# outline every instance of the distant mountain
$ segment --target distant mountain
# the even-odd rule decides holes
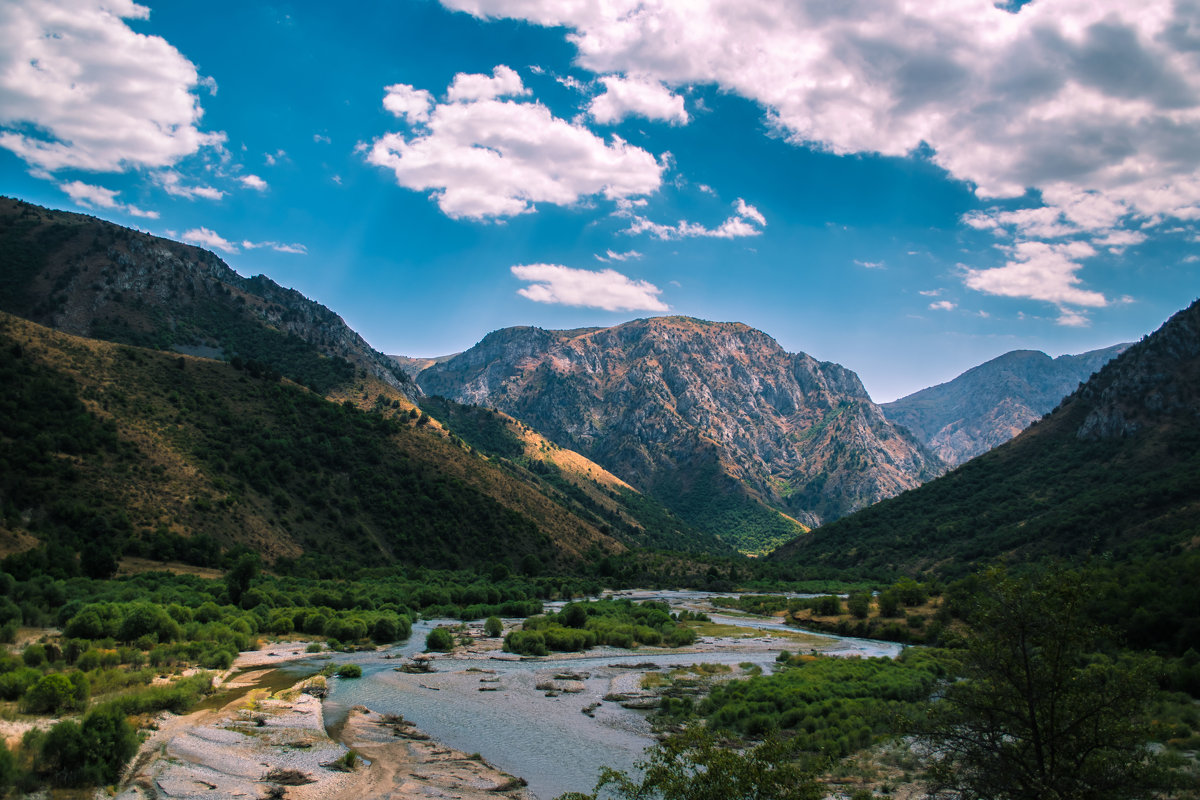
[[[528,570],[529,560],[561,573],[625,552],[629,544],[732,553],[579,455],[558,448],[492,412],[479,409],[445,409],[451,431],[407,404],[393,388],[370,377],[359,384],[352,399],[330,402],[253,363],[233,364],[75,337],[0,312],[0,556],[21,553],[10,572],[30,558],[71,575],[79,553],[98,548],[112,553],[213,564],[221,549],[244,545],[276,563],[296,562],[302,570],[328,574],[346,566],[422,565],[431,567]]]
[[[1030,424],[1052,410],[1065,397],[1109,361],[1127,348],[1129,344],[1119,344],[1104,349],[1053,358],[1039,351],[1018,350],[1007,353],[971,369],[949,382],[925,389],[881,406],[886,418],[908,428],[946,463],[956,466],[1011,439]]]
[[[1119,560],[1182,552],[1200,543],[1200,301],[1173,316],[1158,331],[1124,351],[1068,397],[1054,411],[1008,443],[982,455],[922,487],[815,530],[776,551],[773,557],[809,568],[857,569],[872,572],[926,572],[955,576],[975,567],[980,560],[1059,558],[1091,554]]]
[[[940,473],[944,465],[906,432],[887,422],[854,373],[838,365],[784,351],[770,336],[742,324],[707,322],[678,316],[633,321],[610,328],[551,331],[527,327],[498,330],[464,353],[428,366],[416,378],[425,393],[500,409],[551,439],[580,452],[662,502],[694,526],[726,537],[746,552],[765,552],[809,525],[837,517],[912,487]]]
[[[131,230],[90,216],[50,210],[11,198],[0,198],[0,250],[5,262],[0,274],[0,309],[75,335],[196,355],[257,361],[325,396],[354,382],[356,367],[414,399],[420,391],[397,364],[372,348],[333,311],[260,275],[243,279],[210,251]]]

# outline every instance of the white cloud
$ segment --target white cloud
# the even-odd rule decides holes
[[[395,116],[405,119],[410,124],[422,123],[428,121],[431,109],[434,103],[432,95],[426,90],[416,89],[412,86],[407,84],[395,84],[385,87],[384,108]]]
[[[182,237],[185,241],[205,247],[217,249],[230,254],[234,254],[239,252],[237,245],[227,240],[212,230],[205,227],[201,227],[185,231]]]
[[[939,289],[927,290],[920,290],[919,294],[926,297],[938,297],[943,293],[943,289]]]
[[[637,281],[611,269],[594,271],[551,264],[532,264],[511,266],[513,276],[533,284],[518,290],[518,294],[536,302],[596,308],[611,311],[665,311],[670,308],[657,298],[662,290],[647,281]]]
[[[313,138],[314,143],[319,143],[330,144],[333,142],[329,136],[318,133],[314,133]]]
[[[865,261],[855,259],[854,263],[859,266],[869,269],[886,269],[886,264],[882,261]]]
[[[1077,274],[1082,260],[1096,255],[1095,249],[1085,242],[1052,243],[1028,241],[1018,243],[1006,249],[1010,259],[1004,266],[984,269],[964,269],[965,283],[968,287],[988,294],[1036,299],[1060,305],[1065,304],[1092,307],[1105,307],[1109,302],[1102,293],[1080,288],[1081,281]]]
[[[115,199],[119,192],[99,186],[86,184],[78,180],[68,183],[59,184],[59,189],[68,194],[75,203],[86,207],[105,208],[124,212],[137,217],[155,219],[159,218],[159,212],[144,210],[132,205],[119,202]]]
[[[423,123],[406,106],[401,112],[414,128],[408,133],[387,133],[375,140],[367,152],[367,162],[392,170],[401,187],[430,192],[444,214],[454,218],[502,218],[533,211],[537,202],[568,206],[599,193],[610,199],[629,198],[657,191],[665,166],[651,154],[616,137],[608,144],[584,127],[553,116],[546,107],[535,101],[501,100],[501,96],[520,96],[526,93],[514,71],[499,65],[492,75],[457,75],[449,93],[452,102],[434,105]]]
[[[287,159],[287,155],[286,151],[282,149],[279,149],[273,153],[264,153],[264,160],[267,165],[272,166]]]
[[[602,263],[606,263],[614,261],[619,262],[623,262],[629,260],[640,259],[644,256],[640,251],[632,250],[621,252],[616,252],[609,248],[604,255],[594,254],[595,258]]]
[[[268,248],[282,253],[295,254],[307,254],[307,249],[305,245],[293,243],[289,244],[270,241],[258,242],[253,242],[245,239],[241,244],[242,248],[249,250],[264,248]]]
[[[461,73],[456,74],[447,93],[448,101],[453,102],[471,102],[497,99],[502,97],[530,95],[530,90],[524,87],[520,77],[516,71],[504,65],[496,65],[492,75]]]
[[[251,174],[239,177],[239,181],[248,188],[260,191],[265,191],[268,187],[266,181],[256,175]]]
[[[224,133],[202,132],[199,126],[203,111],[193,89],[202,84],[215,93],[215,82],[201,81],[194,65],[163,38],[135,33],[122,19],[147,19],[150,10],[129,0],[7,0],[0,4],[0,113],[0,146],[13,152],[31,166],[46,173],[68,168],[100,172],[120,172],[140,168],[167,168],[204,147],[221,144]]]
[[[920,150],[956,179],[970,183],[980,198],[1016,198],[1033,189],[1043,208],[990,211],[964,219],[965,224],[995,231],[1006,247],[1034,239],[1050,245],[1069,238],[1112,249],[1127,230],[1174,220],[1200,220],[1200,32],[1197,0],[1061,0],[1014,4],[983,0],[948,0],[944,2],[777,0],[609,0],[603,3],[557,0],[442,0],[444,5],[483,17],[515,17],[548,27],[563,27],[577,51],[576,65],[598,76],[634,77],[672,89],[707,84],[758,103],[770,124],[789,141],[838,154],[878,153],[902,158]],[[1061,268],[1041,272],[1051,283],[1009,281],[1009,290],[1021,283],[1028,298],[1067,294],[1094,304],[1097,293],[1083,290],[1076,260],[1069,291],[1063,289]]]
[[[635,204],[624,202],[619,204],[617,215],[631,219],[631,224],[624,232],[630,234],[648,233],[661,240],[669,240],[685,238],[720,238],[729,239],[756,236],[762,234],[762,227],[766,226],[766,219],[757,208],[738,198],[735,204],[735,214],[726,219],[721,225],[715,228],[708,228],[700,224],[682,220],[673,226],[654,222],[632,211]]]
[[[588,106],[588,112],[599,124],[614,124],[630,116],[638,116],[653,120],[662,120],[687,125],[689,118],[682,97],[674,93],[659,81],[651,79],[628,78],[617,75],[608,75],[599,78],[606,91],[594,98]]]
[[[185,185],[182,177],[179,173],[172,170],[161,171],[151,176],[155,183],[159,184],[169,195],[191,199],[198,197],[213,200],[219,200],[224,196],[224,192],[213,187],[205,185]]]
[[[1056,320],[1056,324],[1067,327],[1087,327],[1091,324],[1090,320],[1084,312],[1076,310],[1064,309],[1060,309],[1060,315]]]
[[[958,306],[951,301],[944,300],[938,301],[929,304],[928,308],[931,310],[940,310],[949,311],[954,309]]]

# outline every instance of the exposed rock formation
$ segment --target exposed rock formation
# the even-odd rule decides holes
[[[958,465],[1009,440],[1050,411],[1068,394],[1126,348],[1127,344],[1118,345],[1078,355],[1065,355],[1054,359],[1039,351],[1020,350],[1007,353],[971,369],[949,382],[925,389],[880,407],[888,419],[906,427],[950,465]]]
[[[686,515],[693,490],[739,493],[757,498],[809,524],[837,517],[917,485],[941,472],[942,464],[908,434],[888,422],[850,369],[785,351],[769,335],[739,323],[714,323],[678,316],[632,321],[612,328],[551,331],[534,328],[512,328],[496,331],[462,354],[429,366],[417,377],[423,391],[504,410],[556,441],[577,450]]]

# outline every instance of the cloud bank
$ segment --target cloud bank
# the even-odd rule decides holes
[[[200,131],[202,109],[193,90],[202,85],[213,89],[216,85],[201,80],[194,65],[163,38],[136,33],[122,20],[148,18],[150,9],[127,0],[66,0],[54,4],[41,0],[6,0],[0,7],[0,146],[13,152],[32,167],[49,172],[72,168],[96,172],[121,172],[136,168],[167,168],[206,146],[218,145],[226,139],[223,133]]]
[[[500,219],[530,212],[539,203],[568,206],[598,194],[612,200],[644,195],[658,190],[665,167],[653,155],[614,136],[608,143],[581,125],[555,117],[544,105],[526,98],[529,93],[514,70],[500,64],[491,75],[459,74],[454,78],[444,103],[437,103],[429,92],[399,83],[386,88],[384,107],[409,125],[409,131],[388,133],[375,140],[367,150],[367,162],[392,170],[400,186],[430,193],[443,213],[453,218]]]
[[[968,225],[993,228],[1013,257],[999,268],[966,270],[967,285],[982,292],[1098,308],[1110,300],[1080,286],[1079,272],[1088,257],[1140,243],[1165,221],[1200,219],[1200,1],[1150,0],[1132,5],[1124,0],[1037,0],[1010,11],[991,0],[908,3],[897,0],[860,1],[690,0],[611,0],[602,4],[557,0],[442,0],[444,5],[482,18],[509,17],[567,29],[581,67],[614,82],[635,77],[641,84],[669,88],[708,84],[759,103],[770,125],[791,142],[839,154],[877,153],[901,158],[920,152],[986,199],[1040,197],[1042,207],[1015,212],[1001,205],[965,220]],[[597,118],[632,113],[613,98],[610,109],[602,104]],[[1079,310],[1063,315],[1064,324],[1079,325]],[[1092,252],[1068,244],[1091,244]]]
[[[662,290],[647,281],[633,280],[611,268],[598,271],[571,268],[553,264],[532,264],[511,266],[512,275],[532,284],[518,290],[518,294],[536,302],[603,309],[609,311],[666,311],[670,308],[658,298]]]

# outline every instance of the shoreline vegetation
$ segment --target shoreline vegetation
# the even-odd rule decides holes
[[[504,575],[496,582],[467,573],[422,571],[409,577],[368,578],[351,585],[264,575],[249,554],[236,558],[222,579],[151,572],[111,581],[52,581],[36,576],[20,581],[0,572],[0,613],[11,605],[9,622],[0,633],[11,639],[7,655],[0,656],[0,715],[7,747],[0,751],[0,785],[24,794],[48,787],[107,787],[125,797],[184,797],[208,784],[250,787],[255,797],[343,797],[337,766],[366,768],[373,781],[399,775],[398,757],[384,752],[394,738],[408,744],[406,769],[426,776],[426,782],[466,780],[524,794],[475,758],[448,756],[434,742],[423,756],[425,735],[395,719],[357,709],[331,740],[319,715],[322,681],[337,670],[331,660],[321,675],[298,682],[273,667],[335,651],[368,654],[413,637],[413,619],[465,620],[435,628],[425,637],[425,649],[396,670],[433,670],[442,657],[546,660],[548,670],[600,646],[627,648],[646,656],[612,693],[615,704],[646,710],[656,735],[669,738],[701,724],[736,750],[774,734],[785,736],[797,759],[829,785],[839,782],[897,797],[922,774],[920,759],[894,742],[957,672],[972,632],[967,623],[980,587],[943,586],[904,579],[874,594],[857,587],[846,596],[750,595],[708,598],[708,610],[729,610],[856,636],[876,634],[879,625],[901,626],[910,644],[920,636],[939,647],[910,648],[901,658],[822,658],[817,638],[797,628],[753,629],[712,621],[697,604],[676,605],[626,596],[579,600],[587,585],[570,579]],[[1187,691],[1200,662],[1184,657],[1155,666],[1159,685],[1148,735],[1175,755],[1194,752],[1200,742],[1200,726]],[[759,664],[719,665],[704,660],[735,646],[756,649]],[[664,668],[652,663],[656,653],[694,653],[696,665]],[[243,744],[279,758],[273,781],[258,767],[272,759],[234,756]],[[352,654],[336,680],[353,680],[360,672]],[[59,627],[17,628],[16,620],[57,623]],[[1100,637],[1108,655],[1081,654],[1084,660],[1120,656]]]

